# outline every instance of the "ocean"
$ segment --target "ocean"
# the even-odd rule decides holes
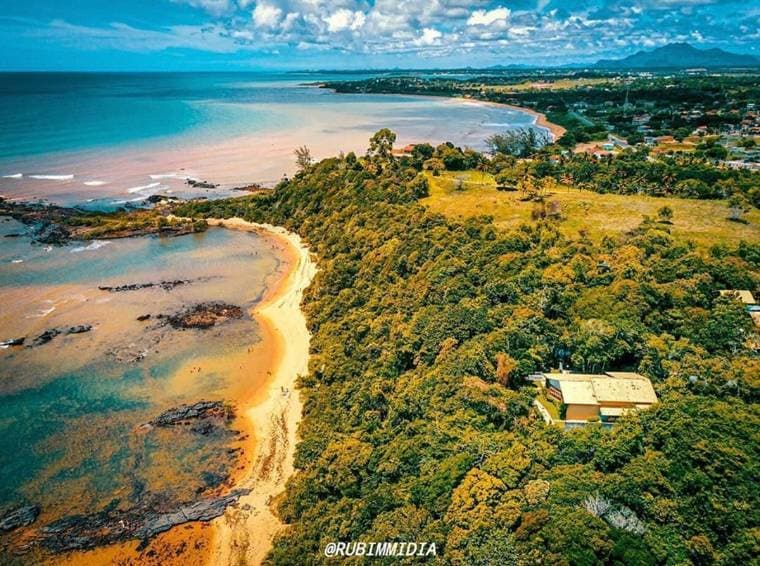
[[[445,141],[482,149],[487,136],[510,128],[530,126],[534,118],[514,110],[470,101],[389,95],[338,94],[314,85],[327,80],[346,79],[346,75],[323,73],[206,73],[194,74],[0,73],[0,195],[33,199],[47,199],[65,204],[97,202],[119,205],[135,203],[154,193],[179,193],[190,196],[226,196],[235,186],[256,183],[269,187],[294,170],[293,149],[306,144],[317,158],[343,151],[364,151],[369,137],[377,130],[386,126],[398,133],[398,145],[426,141],[437,143]],[[193,190],[185,184],[188,176],[220,185],[216,190]],[[364,77],[352,74],[350,80]]]

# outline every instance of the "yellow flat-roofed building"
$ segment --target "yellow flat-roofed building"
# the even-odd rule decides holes
[[[612,422],[630,410],[644,409],[658,402],[657,396],[649,379],[635,372],[610,372],[601,374],[544,373],[547,395],[563,404],[565,408],[565,421],[579,421],[600,420],[604,422]]]

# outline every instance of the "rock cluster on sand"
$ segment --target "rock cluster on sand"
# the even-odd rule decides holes
[[[164,427],[180,425],[189,423],[190,421],[215,418],[227,421],[232,418],[232,410],[221,401],[201,401],[190,405],[186,404],[172,408],[162,413],[150,422],[151,426]]]
[[[153,537],[178,525],[193,521],[208,521],[222,515],[228,506],[250,491],[240,489],[223,496],[207,498],[194,502],[169,506],[169,508],[159,512],[154,511],[168,505],[158,496],[147,498],[136,506],[126,509],[118,509],[119,500],[115,500],[102,511],[89,515],[74,515],[62,518],[42,528],[37,541],[43,547],[56,553],[78,550],[84,550],[134,539],[139,539],[143,541],[142,547]]]
[[[5,532],[9,531],[32,524],[37,518],[40,511],[39,507],[32,505],[25,505],[14,509],[0,516],[0,530]]]
[[[244,312],[242,308],[238,306],[219,302],[206,302],[195,305],[177,313],[170,315],[157,315],[156,318],[164,320],[171,326],[176,329],[206,329],[214,326],[229,319],[240,319],[244,317]]]
[[[53,328],[45,330],[42,334],[33,339],[31,343],[27,345],[28,348],[37,347],[45,344],[62,334],[79,334],[88,332],[92,330],[92,326],[88,324],[83,325],[77,325],[66,328]],[[24,339],[15,339],[16,341],[21,340],[23,344]]]
[[[181,280],[174,280],[155,282],[126,284],[117,286],[99,286],[98,289],[102,291],[113,292],[121,292],[138,290],[157,287],[167,291],[173,290],[176,287],[192,283],[192,280],[188,279]]]

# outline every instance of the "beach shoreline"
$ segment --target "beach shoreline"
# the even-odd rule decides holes
[[[565,128],[548,120],[545,114],[544,114],[529,108],[505,104],[503,105],[523,112],[535,117],[535,125],[542,128],[549,130],[554,142],[558,141],[567,131]]]
[[[284,526],[270,508],[273,499],[284,491],[286,482],[294,471],[294,457],[298,425],[301,419],[302,405],[297,387],[297,376],[307,374],[308,368],[310,335],[300,306],[304,291],[310,284],[316,272],[316,267],[306,246],[297,235],[282,228],[266,224],[251,223],[239,218],[225,219],[207,219],[208,225],[230,229],[256,232],[275,239],[289,251],[289,272],[253,311],[253,315],[272,337],[276,351],[270,379],[265,387],[265,392],[259,392],[249,405],[239,406],[240,414],[246,418],[253,442],[253,453],[247,459],[250,463],[235,483],[234,487],[252,490],[211,524],[212,530],[210,541],[209,564],[261,563],[271,547],[273,538]]]
[[[465,100],[475,100],[481,103],[504,107],[532,116],[534,119],[534,125],[545,129],[549,131],[553,142],[558,141],[567,131],[564,127],[549,121],[546,115],[528,107],[518,106],[513,104],[485,101],[474,99],[465,99],[461,97],[456,97]]]

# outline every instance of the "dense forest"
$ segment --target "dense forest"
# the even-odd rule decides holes
[[[297,471],[279,505],[280,516],[292,526],[277,540],[269,558],[273,564],[319,564],[327,541],[435,541],[439,563],[485,565],[537,564],[751,564],[760,552],[760,437],[760,361],[752,349],[758,334],[741,302],[719,296],[719,289],[760,289],[760,241],[704,249],[674,241],[667,223],[646,219],[626,235],[597,242],[563,236],[552,218],[502,233],[487,216],[458,222],[430,212],[416,202],[429,191],[419,164],[391,156],[392,133],[376,134],[367,156],[346,155],[311,164],[270,193],[218,201],[197,201],[177,206],[178,216],[239,218],[282,225],[304,237],[317,257],[319,270],[303,305],[313,334],[310,374],[301,378],[304,414],[296,456]],[[596,425],[566,432],[543,422],[532,410],[533,390],[523,379],[532,372],[557,368],[560,363],[577,371],[636,370],[652,378],[661,402],[652,409],[622,418],[611,431]]]

